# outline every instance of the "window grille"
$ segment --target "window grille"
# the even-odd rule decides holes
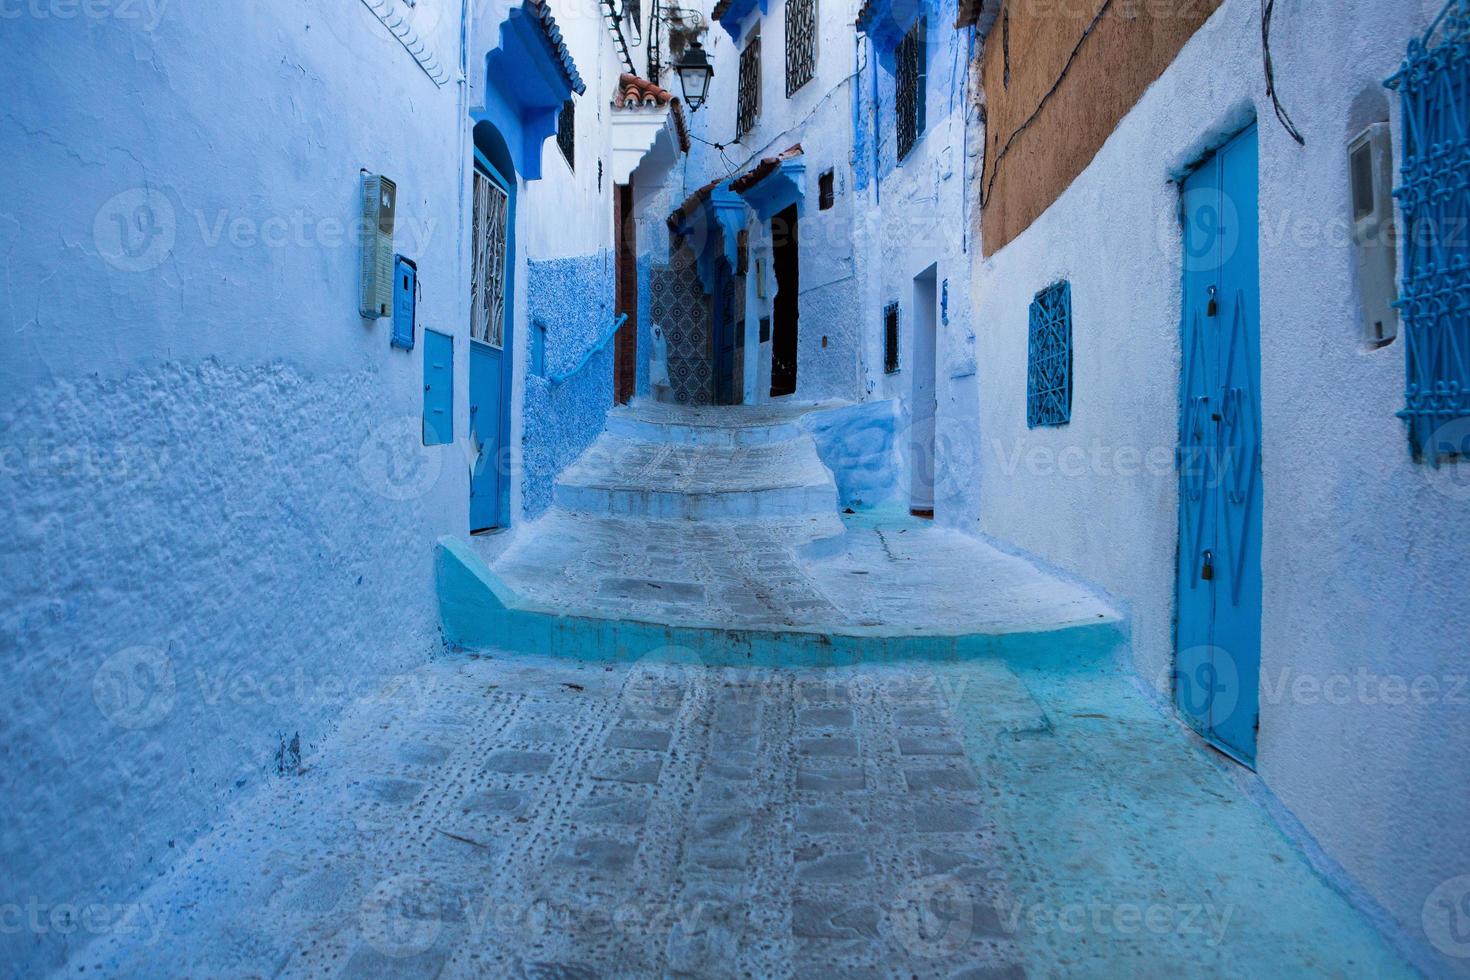
[[[1406,223],[1400,308],[1406,342],[1406,405],[1399,415],[1406,420],[1414,456],[1437,464],[1442,457],[1470,456],[1470,226],[1470,183],[1465,179],[1470,163],[1470,0],[1450,0],[1423,39],[1413,39],[1402,67],[1388,82],[1402,97],[1403,155],[1400,186],[1395,192]]]
[[[896,87],[895,92],[897,135],[897,156],[900,161],[911,151],[925,127],[925,104],[924,100],[925,78],[925,25],[922,16],[905,35],[896,49]]]
[[[814,77],[816,52],[816,10],[817,0],[786,0],[785,7],[786,51],[786,94],[788,98]]]
[[[883,351],[884,369],[884,374],[895,374],[899,369],[899,305],[896,301],[884,306],[884,347]]]
[[[473,208],[473,248],[471,337],[498,348],[503,346],[508,203],[506,191],[477,169],[474,175]]]
[[[752,129],[759,114],[760,106],[760,36],[758,32],[753,34],[740,56],[737,101],[737,117],[736,134],[737,138],[746,134]]]
[[[1036,294],[1030,306],[1027,385],[1027,427],[1058,426],[1069,423],[1072,397],[1071,303],[1070,284],[1062,280]]]
[[[575,104],[573,99],[568,98],[563,103],[558,116],[556,139],[561,152],[570,168],[575,170]]]
[[[833,208],[835,198],[834,187],[834,169],[828,169],[820,174],[818,179],[819,201],[819,211]]]

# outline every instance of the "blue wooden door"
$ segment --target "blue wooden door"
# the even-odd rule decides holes
[[[509,524],[509,469],[506,448],[509,444],[513,301],[514,183],[478,151],[473,175],[471,344],[469,392],[470,412],[469,438],[473,462],[470,489],[470,529],[477,532]]]
[[[1255,126],[1234,138],[1186,179],[1183,189],[1184,279],[1182,338],[1178,608],[1175,698],[1182,716],[1214,745],[1247,764],[1254,764],[1259,703],[1262,493],[1259,375],[1258,160]]]

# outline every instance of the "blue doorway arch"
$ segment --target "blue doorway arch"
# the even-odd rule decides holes
[[[470,532],[500,529],[510,524],[510,433],[514,354],[514,297],[516,184],[514,164],[505,140],[495,125],[481,119],[473,128],[474,158],[471,176],[471,309],[469,370],[470,436],[473,461],[470,490]]]

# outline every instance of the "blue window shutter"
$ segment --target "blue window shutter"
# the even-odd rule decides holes
[[[1027,427],[1058,426],[1069,423],[1072,397],[1071,297],[1069,282],[1060,281],[1037,293],[1030,306],[1029,327],[1027,389]]]
[[[1402,95],[1403,155],[1400,187],[1394,191],[1405,220],[1402,287],[1397,305],[1404,325],[1406,368],[1405,408],[1398,414],[1406,420],[1413,455],[1435,465],[1443,458],[1470,455],[1470,242],[1466,233],[1466,216],[1470,214],[1470,186],[1465,173],[1470,137],[1470,0],[1450,0],[1425,36],[1413,40],[1400,71],[1386,83]]]
[[[417,285],[416,265],[410,260],[400,255],[395,260],[393,309],[391,346],[405,350],[413,350],[415,342],[415,328]]]
[[[425,330],[423,350],[424,405],[423,412],[423,443],[427,446],[453,443],[453,408],[454,346],[452,337],[433,330]]]

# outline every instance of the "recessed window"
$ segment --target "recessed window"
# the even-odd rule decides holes
[[[1027,427],[1059,426],[1069,423],[1072,397],[1071,299],[1069,282],[1061,281],[1050,286],[1035,295],[1029,311],[1028,369],[1027,374]]]
[[[754,31],[740,57],[737,96],[737,117],[736,134],[737,138],[743,136],[752,129],[759,114],[760,106],[760,32]]]
[[[900,42],[895,53],[897,71],[895,93],[897,136],[897,156],[900,161],[906,157],[916,144],[925,127],[925,104],[924,95],[926,71],[925,58],[925,22],[921,16]]]
[[[816,49],[816,12],[817,0],[786,0],[785,7],[786,51],[786,94],[788,98],[814,77]]]
[[[834,203],[834,187],[835,181],[834,170],[830,168],[820,174],[818,179],[819,201],[819,210],[826,210],[832,208]]]
[[[883,315],[884,323],[884,339],[883,358],[885,374],[895,374],[899,369],[899,304],[895,301],[885,306]]]
[[[1470,152],[1470,135],[1466,131],[1465,53],[1470,47],[1463,34],[1449,28],[1423,45],[1414,46],[1402,68],[1388,83],[1399,91],[1406,124],[1402,152],[1400,204],[1405,223],[1399,308],[1405,337],[1406,369],[1405,405],[1398,415],[1406,421],[1414,457],[1433,463],[1470,456],[1470,319],[1470,235],[1466,231],[1467,198],[1465,161]]]
[[[570,168],[575,170],[575,104],[573,99],[569,98],[562,104],[558,117],[556,139],[561,152]]]

